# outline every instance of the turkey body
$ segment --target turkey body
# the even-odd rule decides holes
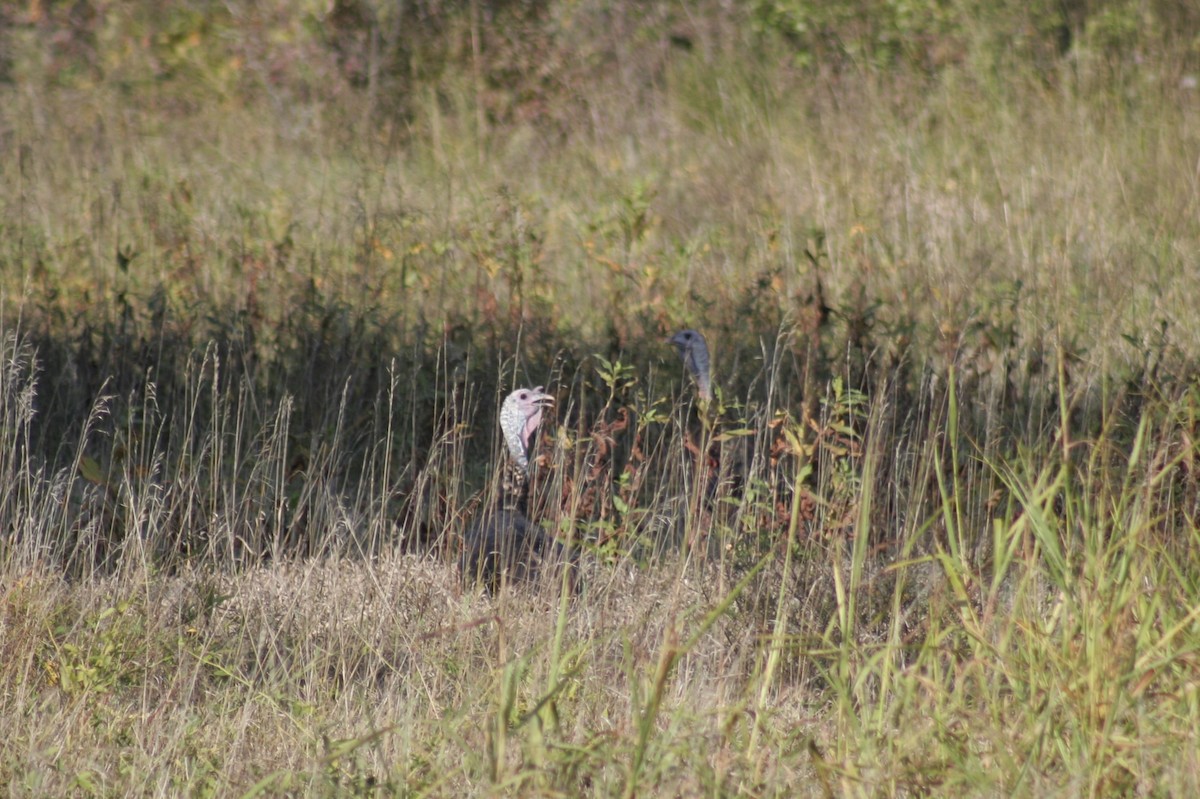
[[[460,565],[465,579],[479,581],[491,592],[496,592],[503,583],[534,582],[545,571],[567,563],[566,549],[562,544],[545,533],[539,526],[528,519],[523,512],[513,509],[499,509],[489,512],[472,524],[465,536],[465,545]]]

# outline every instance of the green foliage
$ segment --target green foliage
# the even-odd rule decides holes
[[[926,65],[934,57],[933,48],[954,40],[956,34],[961,35],[961,24],[955,19],[960,12],[951,4],[930,0],[864,0],[860,2],[831,3],[809,2],[805,0],[766,0],[754,4],[754,21],[761,30],[777,33],[794,48],[797,63],[807,68],[844,60],[869,68],[886,68],[897,65]]]
[[[1125,59],[1153,40],[1159,47],[1167,40],[1162,21],[1180,16],[1183,4],[1172,1],[1148,4],[1117,0],[1088,4],[1049,2],[952,3],[941,0],[854,0],[850,2],[825,3],[802,0],[762,0],[753,4],[752,21],[758,31],[780,37],[789,47],[798,65],[808,68],[840,68],[849,65],[868,70],[911,68],[936,74],[966,59],[991,70],[1030,68],[1043,79],[1055,77],[1054,61],[1076,50],[1104,60]]]
[[[86,639],[94,637],[95,645],[85,650],[70,641],[51,640],[53,655],[44,667],[48,675],[56,675],[58,684],[65,693],[74,696],[97,696],[134,683],[128,670],[134,658],[136,643],[141,635],[128,624],[129,603],[122,603],[106,608],[84,620]],[[70,632],[69,628],[61,626],[54,631],[56,636],[66,637]]]

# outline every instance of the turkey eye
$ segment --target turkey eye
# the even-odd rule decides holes
[[[526,400],[528,397],[527,393],[523,392],[518,397],[522,400]]]

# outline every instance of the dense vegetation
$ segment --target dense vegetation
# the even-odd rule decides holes
[[[1200,11],[1184,1],[959,2],[882,0],[637,3],[590,0],[251,3],[46,1],[0,5],[0,719],[0,785],[15,795],[879,795],[1191,795],[1200,787],[1200,593],[1196,367],[1200,362]],[[545,385],[558,398],[538,446],[535,517],[587,550],[583,593],[572,600],[553,585],[487,594],[460,588],[453,564],[464,521],[494,488],[494,409],[513,385]],[[700,403],[665,338],[684,326],[704,330],[714,351],[717,398]]]

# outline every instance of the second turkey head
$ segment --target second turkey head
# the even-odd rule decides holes
[[[512,392],[503,402],[500,414],[500,424],[505,443],[512,458],[523,470],[528,470],[528,456],[533,435],[539,425],[544,407],[553,403],[553,397],[545,392],[539,386],[535,388],[520,388]]]
[[[668,341],[675,346],[687,370],[695,381],[701,398],[706,402],[712,399],[709,353],[706,341],[703,335],[695,330],[687,329],[677,333]]]

